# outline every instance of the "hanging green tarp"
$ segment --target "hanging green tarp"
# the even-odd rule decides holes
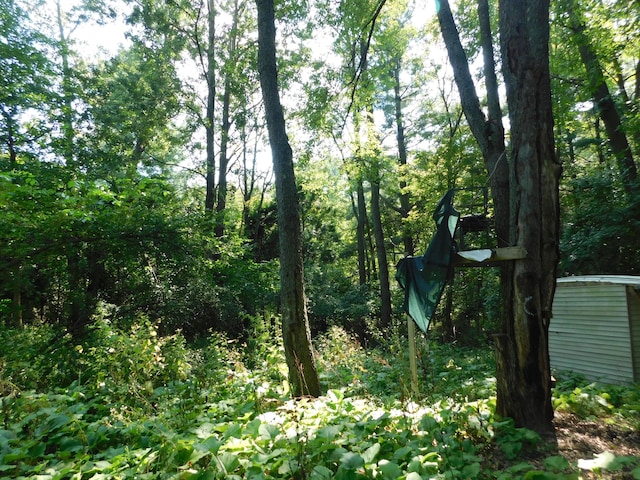
[[[405,292],[404,309],[413,319],[421,330],[426,333],[433,315],[439,302],[449,275],[452,258],[455,253],[455,245],[454,236],[460,216],[453,206],[454,189],[445,194],[436,207],[433,216],[437,226],[437,230],[425,254],[418,257],[406,257],[398,262],[396,278]]]

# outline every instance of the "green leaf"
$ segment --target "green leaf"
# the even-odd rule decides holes
[[[215,454],[217,453],[220,447],[223,443],[215,436],[211,436],[203,442],[194,444],[194,449],[200,451],[209,452]]]
[[[342,465],[345,469],[354,470],[358,468],[363,466],[365,462],[362,456],[357,453],[351,452],[347,452],[342,455],[340,460]]]
[[[405,456],[413,451],[411,447],[409,446],[404,446],[406,447],[402,447],[394,452],[393,459],[398,460],[404,458]]]
[[[422,480],[422,478],[419,474],[415,472],[411,472],[406,476],[406,480]]]
[[[386,460],[381,460],[378,464],[378,466],[383,475],[385,479],[395,479],[402,475],[402,470],[399,465],[393,462]]]
[[[270,424],[262,423],[259,427],[258,431],[261,438],[267,440],[273,440],[277,437],[281,430],[277,426]]]
[[[552,470],[556,472],[560,472],[570,467],[568,460],[564,457],[559,455],[555,456],[549,457],[544,460],[544,464],[547,469]]]
[[[333,471],[326,467],[321,465],[318,465],[314,467],[310,473],[310,480],[328,480],[333,478]]]
[[[229,473],[234,471],[240,464],[238,459],[236,455],[230,452],[223,452],[217,457],[225,473]]]
[[[55,430],[59,429],[71,421],[70,417],[64,414],[59,414],[49,417],[47,425],[51,430]]]
[[[469,465],[464,466],[462,470],[462,474],[464,478],[477,478],[481,470],[481,465],[478,463],[474,463]]]
[[[378,454],[380,452],[381,446],[379,443],[375,443],[366,450],[362,455],[365,464],[369,464],[373,462],[375,458]]]
[[[323,438],[328,440],[332,440],[341,432],[341,427],[337,425],[328,425],[318,430],[316,436],[319,438]]]

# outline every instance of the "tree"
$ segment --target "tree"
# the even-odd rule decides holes
[[[478,1],[478,13],[487,92],[488,118],[482,112],[470,71],[467,56],[462,46],[447,0],[441,0],[438,17],[466,118],[483,155],[493,195],[498,246],[521,245],[528,251],[528,258],[501,266],[501,285],[502,307],[500,331],[496,338],[498,360],[497,377],[497,413],[512,417],[517,424],[545,433],[552,430],[551,388],[547,338],[559,251],[559,208],[558,187],[560,168],[555,157],[549,66],[549,2],[500,1],[500,32],[502,60],[511,129],[510,162],[503,161],[505,154],[504,137],[493,56],[488,1]]]
[[[586,69],[588,88],[592,96],[596,110],[605,126],[611,150],[617,162],[626,193],[631,196],[639,191],[638,174],[631,147],[624,128],[621,116],[615,103],[615,98],[611,93],[605,79],[603,69],[595,49],[590,40],[585,23],[582,19],[575,0],[567,0],[568,27],[572,33],[572,37],[577,45],[581,59]],[[625,91],[623,82],[621,90]]]
[[[31,150],[34,132],[29,132],[19,120],[26,110],[41,111],[45,106],[45,99],[51,95],[47,93],[50,87],[52,75],[52,64],[47,58],[43,47],[51,42],[35,28],[29,24],[28,14],[18,1],[11,0],[3,7],[0,19],[0,36],[3,40],[0,44],[0,150],[8,155],[10,166],[15,167],[19,153]]]
[[[258,15],[258,67],[275,174],[280,254],[281,297],[283,342],[292,392],[295,397],[306,395],[317,397],[321,392],[312,346],[308,322],[304,286],[302,247],[302,238],[298,197],[293,164],[293,153],[287,136],[284,114],[280,100],[276,60],[276,37],[274,4],[273,0],[256,0]]]
[[[568,0],[566,6],[568,18],[568,27],[572,34],[571,37],[576,44],[586,71],[588,88],[597,112],[604,124],[609,140],[609,145],[618,165],[623,184],[627,195],[632,196],[639,192],[638,172],[619,110],[608,86],[605,77],[598,55],[589,37],[586,25],[581,16],[577,2],[573,0]],[[623,81],[620,88],[624,96],[625,89]],[[627,97],[625,104],[629,103]],[[616,69],[619,70],[619,64]]]
[[[514,261],[511,282],[513,292],[511,297],[503,300],[508,313],[504,317],[500,333],[497,337],[497,413],[514,419],[516,425],[527,427],[542,433],[552,432],[551,380],[548,347],[548,335],[559,255],[559,180],[561,168],[556,158],[554,141],[549,64],[549,1],[515,1],[500,0],[500,40],[511,130],[510,157],[512,176],[513,242],[526,248],[527,258]]]
[[[499,99],[487,0],[481,0],[477,3],[481,29],[481,41],[483,49],[484,69],[487,96],[488,116],[482,111],[479,98],[470,72],[469,63],[458,34],[448,0],[442,0],[437,13],[438,18],[459,93],[463,110],[470,128],[480,148],[489,177],[496,214],[496,233],[499,247],[507,246],[509,242],[509,175],[507,163],[505,159],[504,128],[502,122],[502,115]]]

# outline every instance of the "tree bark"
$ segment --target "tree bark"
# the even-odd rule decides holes
[[[232,71],[227,64],[225,70],[222,112],[221,136],[220,145],[220,153],[216,210],[217,215],[214,233],[216,237],[220,238],[224,236],[225,228],[225,216],[227,193],[227,173],[229,161],[228,149],[229,135],[231,127],[230,116],[231,90],[231,83]],[[234,5],[232,25],[229,35],[228,56],[228,62],[234,62],[236,55],[237,32],[238,18],[239,13],[238,6],[238,0],[234,0]]]
[[[357,227],[356,233],[357,237],[358,264],[359,280],[359,285],[365,285],[368,283],[370,270],[368,267],[366,237],[367,214],[364,191],[364,187],[360,178],[359,177],[356,189]]]
[[[400,59],[396,58],[393,71],[394,81],[395,114],[396,126],[396,135],[398,150],[398,161],[401,168],[399,185],[400,189],[400,212],[403,222],[403,226],[402,231],[404,251],[405,255],[410,256],[414,255],[414,243],[413,238],[407,227],[407,222],[411,209],[410,197],[406,191],[407,183],[405,179],[406,173],[405,168],[407,164],[407,149],[404,128],[404,124],[402,108],[402,103],[400,73],[401,68]]]
[[[267,126],[272,153],[276,184],[280,254],[281,296],[282,310],[283,340],[292,394],[296,397],[307,395],[318,397],[321,392],[312,346],[307,314],[304,286],[301,227],[299,209],[299,202],[294,174],[293,156],[286,131],[284,115],[280,99],[277,78],[274,5],[274,0],[256,0],[258,15],[258,68],[266,116]]]
[[[371,183],[371,211],[376,251],[376,255],[378,262],[378,271],[380,298],[381,299],[379,328],[383,331],[391,325],[392,310],[390,288],[388,263],[387,259],[383,227],[382,226],[380,206],[380,185],[378,177]]]
[[[461,43],[448,0],[441,0],[438,12],[438,18],[443,38],[453,70],[464,113],[472,133],[478,144],[488,173],[494,205],[496,232],[498,247],[509,246],[509,218],[509,197],[510,193],[508,164],[505,158],[504,130],[498,92],[487,0],[478,0],[481,31],[481,42],[483,47],[484,67],[489,118],[483,113],[471,74],[468,60]]]
[[[555,155],[549,67],[549,0],[500,0],[500,27],[502,56],[511,130],[511,158],[514,199],[515,242],[527,250],[527,258],[514,261],[512,276],[513,295],[510,310],[504,320],[497,341],[497,414],[514,418],[516,426],[530,428],[542,434],[553,433],[553,411],[551,403],[551,380],[548,349],[548,334],[559,253],[559,199],[558,186],[561,169]]]
[[[65,36],[60,0],[57,0],[56,5],[57,19],[59,34],[60,52],[62,63],[62,94],[63,98],[62,113],[62,129],[64,140],[63,149],[63,153],[67,166],[73,167],[77,167],[74,155],[74,139],[73,108],[72,103],[74,98],[71,80],[71,67],[69,61],[70,53],[68,40],[66,34]]]
[[[6,144],[9,155],[9,165],[11,169],[15,168],[17,164],[17,153],[15,143],[15,107],[9,108],[9,111],[6,110],[4,105],[0,105],[0,111],[4,118],[7,132],[6,135]]]
[[[213,212],[215,203],[215,148],[214,144],[215,132],[215,101],[216,91],[215,74],[216,70],[215,61],[215,9],[214,0],[208,0],[208,24],[207,63],[206,75],[207,85],[207,100],[205,124],[206,140],[206,177],[205,212]]]

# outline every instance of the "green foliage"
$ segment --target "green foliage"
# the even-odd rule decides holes
[[[74,352],[75,360],[58,367],[70,369],[77,379],[64,387],[55,386],[61,377],[47,376],[45,355],[38,364],[36,354],[49,337],[50,327],[30,327],[24,331],[1,329],[3,345],[9,338],[21,340],[22,351],[1,354],[0,475],[11,478],[139,478],[372,479],[469,478],[504,479],[526,478],[577,479],[579,469],[602,472],[631,472],[639,466],[638,459],[607,454],[573,463],[558,455],[548,455],[534,465],[527,460],[542,447],[539,437],[531,431],[514,428],[510,421],[494,418],[494,401],[490,387],[478,390],[493,367],[485,350],[430,344],[427,381],[430,392],[418,401],[407,401],[399,389],[405,361],[382,351],[366,350],[342,330],[334,327],[316,343],[319,364],[328,393],[317,399],[289,400],[282,347],[270,332],[271,325],[256,318],[256,343],[238,344],[217,333],[189,347],[178,334],[167,337],[158,336],[156,327],[143,318],[127,329],[118,329],[104,320],[96,324],[82,349],[67,341],[60,349],[60,359]],[[639,397],[622,387],[610,391],[621,412]],[[45,374],[39,383],[19,383]],[[31,372],[22,376],[12,374],[19,370]]]
[[[77,363],[78,355],[69,335],[56,326],[44,324],[38,324],[26,329],[16,329],[0,328],[0,343],[3,347],[0,359],[0,377],[2,381],[14,386],[18,391],[25,390],[41,390],[46,389],[53,385],[69,385],[77,378],[75,368]]]
[[[564,227],[562,237],[562,260],[558,271],[575,275],[588,274],[637,274],[640,270],[640,253],[636,239],[640,230],[640,223],[634,216],[635,206],[633,202],[625,199],[615,174],[606,168],[600,168],[567,181],[567,193],[564,208],[570,219]]]
[[[553,405],[555,410],[572,413],[582,418],[604,419],[608,422],[621,424],[627,426],[632,430],[638,430],[640,424],[640,386],[636,385],[631,386],[607,385],[588,381],[583,376],[570,372],[558,372],[557,384],[555,388]]]

